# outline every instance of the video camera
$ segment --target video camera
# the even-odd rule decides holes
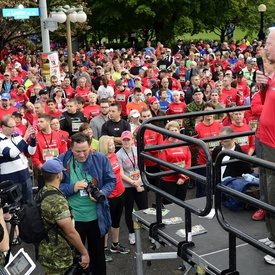
[[[87,193],[91,195],[93,198],[97,200],[97,202],[102,203],[105,199],[105,195],[100,192],[98,188],[91,183],[88,183],[88,186],[86,188]]]
[[[6,203],[8,204],[12,204],[20,201],[22,197],[22,194],[18,186],[13,184],[15,183],[11,180],[7,180],[0,183],[0,207],[3,207]]]

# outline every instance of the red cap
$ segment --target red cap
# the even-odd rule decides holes
[[[124,131],[121,135],[121,140],[126,139],[124,138],[133,139],[133,134],[129,131]]]
[[[154,96],[152,97],[148,100],[148,104],[150,105],[154,103],[156,101],[158,101],[158,99]]]

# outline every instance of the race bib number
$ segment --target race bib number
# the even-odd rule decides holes
[[[173,163],[173,164],[178,166],[182,168],[186,167],[185,166],[185,161],[181,161],[183,162],[179,162]]]
[[[78,132],[79,128],[82,124],[82,122],[72,122],[72,132]]]
[[[86,190],[80,190],[80,197],[88,196],[88,194]]]
[[[135,170],[131,172],[130,173],[130,178],[133,180],[138,180],[140,176],[140,171],[139,170]]]
[[[50,160],[51,160],[59,156],[58,148],[50,148],[46,149],[43,149],[42,153],[43,155],[43,160],[47,161]]]

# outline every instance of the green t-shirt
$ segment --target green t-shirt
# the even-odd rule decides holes
[[[86,191],[87,190],[79,190],[78,192],[68,198],[68,201],[73,210],[74,217],[75,221],[83,222],[87,222],[92,221],[97,219],[97,212],[96,203],[91,200]],[[83,167],[83,163],[77,162],[72,158],[71,157],[70,164],[70,184],[74,184],[78,181],[80,181],[84,179],[88,182],[92,182],[92,177],[88,174],[83,172],[82,165]],[[73,162],[75,162],[74,166]]]

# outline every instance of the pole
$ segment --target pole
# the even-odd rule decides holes
[[[69,72],[73,73],[73,69],[72,52],[72,46],[71,33],[70,18],[70,14],[67,15],[66,24],[66,33],[67,43],[68,59]]]
[[[47,18],[47,4],[46,0],[39,0],[40,16],[41,34],[42,42],[43,52],[46,53],[50,52],[50,45],[49,30],[44,27],[44,20],[48,19]]]
[[[263,29],[264,21],[264,12],[260,12],[260,19],[261,17],[260,22],[260,31],[264,30]]]

